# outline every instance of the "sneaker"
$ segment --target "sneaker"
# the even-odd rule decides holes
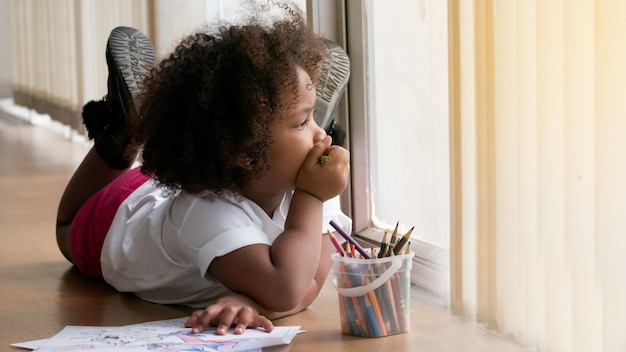
[[[125,27],[117,27],[112,30],[107,43],[106,52],[106,58],[109,74],[107,83],[108,85],[108,98],[112,108],[113,112],[123,116],[127,119],[130,114],[129,109],[138,103],[134,100],[143,88],[142,83],[144,78],[155,65],[155,53],[153,45],[149,39],[141,32],[133,28]]]
[[[83,108],[82,116],[90,139],[94,139],[96,149],[103,160],[112,167],[119,168],[125,168],[130,162],[125,155],[125,150],[131,138],[128,126],[128,120],[132,109],[138,108],[138,103],[135,99],[143,88],[142,83],[144,78],[155,65],[155,52],[151,41],[142,33],[134,28],[124,27],[116,27],[111,31],[106,48],[106,58],[108,70],[108,77],[107,81],[108,93],[101,101],[89,101]]]
[[[318,125],[326,130],[327,134],[333,136],[333,144],[343,144],[343,140],[335,140],[336,137],[345,138],[345,132],[335,121],[334,115],[338,104],[344,92],[349,80],[350,70],[350,64],[349,57],[339,45],[329,39],[324,39],[324,43],[327,47],[327,51],[321,65],[319,78],[316,86],[317,102],[314,113],[314,118]]]

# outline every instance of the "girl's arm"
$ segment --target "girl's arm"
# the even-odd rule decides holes
[[[279,312],[269,310],[247,296],[239,294],[235,294],[223,297],[203,310],[198,310],[192,313],[184,326],[192,328],[192,332],[196,333],[200,332],[207,326],[217,326],[216,334],[221,335],[226,333],[231,325],[235,324],[235,334],[240,334],[244,332],[246,327],[255,328],[260,327],[269,332],[273,329],[272,320],[297,313],[307,308],[317,296],[323,286],[331,266],[330,254],[335,250],[327,236],[323,236],[322,249],[319,265],[313,280],[310,284],[304,297],[295,308],[288,311]]]
[[[316,299],[324,284],[332,263],[331,256],[335,249],[327,235],[325,234],[322,239],[322,248],[318,267],[314,277],[309,286],[304,297],[294,309],[281,312],[266,310],[261,313],[272,320],[295,314],[305,309]]]
[[[245,246],[213,260],[208,269],[210,274],[230,290],[238,294],[221,300],[201,311],[195,312],[186,325],[200,330],[209,324],[217,324],[224,327],[241,320],[245,326],[253,326],[261,323],[267,324],[265,316],[274,319],[298,312],[305,308],[316,298],[324,283],[330,268],[330,255],[334,249],[329,239],[322,234],[323,202],[340,194],[346,188],[349,171],[349,152],[338,146],[331,146],[329,136],[312,147],[300,169],[283,231],[273,242],[271,246],[261,244]],[[319,163],[322,154],[327,154],[331,162]]]
[[[319,260],[329,261],[329,255],[322,255],[322,248],[330,245],[329,240],[322,236],[323,202],[336,196],[345,189],[349,171],[349,152],[339,146],[331,146],[328,139],[315,145],[305,160],[299,172],[283,232],[274,240],[271,246],[261,244],[245,246],[213,260],[209,267],[209,273],[231,291],[246,295],[255,301],[268,312],[289,312],[303,308],[302,303],[315,297],[320,290],[316,283],[319,268],[324,268],[322,279],[326,276],[329,264]],[[332,161],[321,164],[318,159],[325,151]]]

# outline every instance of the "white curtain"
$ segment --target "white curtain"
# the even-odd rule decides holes
[[[104,53],[107,38],[112,28],[119,25],[135,27],[150,36],[154,32],[152,2],[145,0],[110,0],[106,1],[86,0],[12,0],[13,27],[13,49],[14,61],[13,96],[16,103],[31,108],[42,114],[48,114],[53,118],[78,130],[82,130],[82,120],[80,113],[83,105],[86,101],[100,98],[106,94],[106,81],[107,71]]]
[[[510,338],[543,351],[626,351],[626,345],[626,168],[626,2],[605,0],[449,0],[450,55],[452,182],[451,307],[453,312]]]

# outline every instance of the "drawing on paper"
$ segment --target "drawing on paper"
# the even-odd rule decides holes
[[[256,349],[266,346],[289,343],[298,332],[300,327],[277,327],[270,333],[255,329],[248,329],[243,335],[235,335],[231,333],[226,335],[215,335],[215,328],[206,330],[201,333],[193,334],[190,329],[185,329],[174,322],[160,322],[131,325],[120,327],[104,327],[68,326],[36,349],[37,352],[106,350],[111,349],[126,351],[156,351],[160,352],[173,351],[239,351]]]

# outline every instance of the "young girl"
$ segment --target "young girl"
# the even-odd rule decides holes
[[[223,26],[212,32],[198,32],[187,37],[153,70],[154,52],[149,40],[139,31],[121,26],[113,30],[107,44],[108,94],[102,101],[87,103],[82,114],[90,137],[94,138],[94,146],[73,175],[61,199],[57,219],[57,239],[61,252],[85,274],[100,277],[121,292],[131,292],[150,302],[206,307],[193,313],[185,325],[197,333],[209,325],[216,325],[221,335],[234,323],[236,334],[249,327],[273,328],[269,320],[302,311],[316,298],[330,269],[331,242],[323,236],[332,218],[350,233],[351,221],[340,210],[337,197],[347,186],[350,154],[342,147],[331,144],[331,138],[315,122],[313,114],[317,99],[315,85],[327,47],[305,24],[301,12],[291,9],[292,18],[267,25],[253,19],[244,25]],[[141,149],[143,162],[140,167],[129,169]],[[337,88],[345,87],[345,79]]]

